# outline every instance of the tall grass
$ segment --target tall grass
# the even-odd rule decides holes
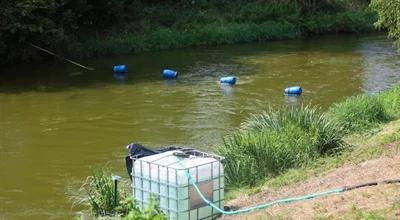
[[[222,3],[218,1],[209,1],[195,2],[195,5],[185,5],[176,4],[173,8],[160,2],[151,6],[142,5],[146,8],[136,11],[136,14],[146,14],[137,21],[132,21],[122,25],[115,30],[101,31],[83,35],[69,44],[65,50],[68,57],[87,58],[107,55],[128,54],[146,51],[163,50],[203,45],[216,45],[249,42],[299,38],[306,35],[326,33],[348,32],[355,33],[372,31],[376,17],[373,12],[365,10],[366,6],[360,7],[355,7],[344,1],[327,1],[323,4],[318,3],[315,8],[300,7],[299,1],[230,1]],[[154,13],[148,15],[146,11],[153,11]],[[198,4],[201,9],[193,7]],[[185,16],[176,16],[181,14]]]
[[[187,28],[182,28],[159,27],[146,33],[130,33],[101,34],[93,36],[83,41],[69,44],[66,52],[69,56],[83,58],[102,56],[107,55],[126,54],[146,51],[161,50],[203,45],[217,45],[270,40],[291,39],[299,38],[305,35],[314,34],[345,32],[356,33],[369,31],[373,30],[374,13],[359,10],[357,11],[349,11],[331,14],[322,13],[311,15],[308,17],[302,17],[298,14],[291,14],[280,19],[266,15],[254,15],[242,18],[243,14],[231,14],[229,18],[210,22],[203,24],[197,22],[186,24]],[[251,7],[247,10],[259,10],[255,3],[255,7]],[[245,14],[251,14],[251,12],[242,12]]]
[[[260,24],[252,23],[214,23],[202,25],[193,25],[190,30],[185,31],[168,28],[161,28],[150,33],[142,35],[130,34],[122,34],[107,36],[100,35],[91,38],[82,43],[78,43],[70,44],[67,52],[70,56],[83,58],[86,57],[93,57],[105,55],[125,54],[145,51],[158,50],[164,50],[169,49],[203,45],[216,45],[247,42],[283,39],[291,39],[300,37],[301,33],[300,29],[294,25],[286,22],[268,21]]]
[[[279,174],[289,168],[299,166],[305,163],[309,160],[313,160],[318,154],[314,147],[313,140],[313,135],[301,130],[298,127],[290,126],[278,132],[274,131],[265,131],[258,133],[253,133],[247,132],[234,134],[232,137],[228,138],[219,152],[226,158],[225,171],[226,178],[229,186],[255,185],[260,181]]]
[[[380,94],[379,97],[381,103],[387,116],[391,118],[396,119],[400,118],[400,85],[398,85],[393,88]]]
[[[241,130],[260,132],[258,131],[268,130],[280,132],[284,128],[289,125],[296,126],[307,132],[313,133],[314,131],[317,139],[315,143],[319,153],[328,153],[333,151],[342,145],[342,129],[341,125],[331,120],[316,107],[302,106],[298,108],[294,107],[288,107],[278,110],[270,109],[269,111],[262,114],[253,116],[251,119],[242,124]]]
[[[324,154],[339,150],[343,145],[342,138],[341,127],[327,118],[315,108],[307,106],[303,106],[298,108],[291,107],[282,109],[277,111],[271,110],[258,116],[255,116],[246,122],[239,131],[232,135],[225,138],[224,143],[217,151],[226,158],[225,172],[228,184],[232,186],[254,185],[265,179],[279,174],[290,168],[302,166]]]
[[[109,173],[103,170],[99,169],[94,171],[92,176],[89,176],[83,186],[87,196],[87,201],[91,209],[91,213],[95,216],[109,216],[115,214],[115,210],[118,205],[114,201],[114,197],[117,196],[122,197],[121,192],[119,195],[115,195],[114,190],[114,184]]]
[[[290,107],[276,110],[272,109],[261,114],[252,117],[244,123],[238,131],[224,139],[224,143],[217,151],[226,158],[225,172],[228,184],[233,187],[246,185],[252,186],[266,179],[284,172],[290,168],[302,166],[323,155],[341,150],[345,145],[343,141],[344,135],[366,131],[388,120],[400,118],[400,85],[379,94],[368,94],[351,97],[342,102],[334,104],[326,113],[321,113],[316,107],[302,106],[298,108]]]
[[[167,218],[160,208],[158,201],[153,195],[150,197],[149,204],[145,209],[138,208],[132,198],[131,190],[129,184],[124,181],[120,181],[118,185],[117,200],[116,204],[114,198],[115,194],[114,189],[114,183],[111,177],[111,172],[105,169],[98,169],[93,172],[93,174],[87,178],[81,188],[81,192],[86,195],[82,197],[74,197],[74,202],[88,206],[93,217],[116,217],[128,220],[136,219],[147,220],[163,220]]]
[[[360,132],[377,125],[382,122],[386,121],[389,119],[384,107],[378,95],[361,95],[348,98],[344,101],[333,105],[329,110],[328,114],[331,119],[337,123],[341,124],[345,132],[348,133]]]
[[[33,40],[61,53],[65,56],[79,58],[119,54],[126,54],[143,51],[168,49],[200,45],[209,45],[296,38],[311,34],[339,32],[360,32],[373,30],[373,24],[376,19],[375,13],[367,10],[367,0],[353,0],[349,1],[337,0],[280,0],[239,0],[223,1],[219,0],[187,1],[144,1],[110,0],[105,4],[101,1],[95,1],[88,5],[85,0],[80,4],[67,6],[62,4],[48,8],[49,13],[42,14],[38,13],[28,15],[23,19],[36,19],[36,24],[25,23],[14,13],[4,13],[5,17],[11,24],[5,27],[0,37],[0,65],[18,61],[38,58],[39,53],[33,48],[19,46],[21,42],[28,43]],[[29,6],[30,10],[45,10],[37,5]],[[5,5],[4,12],[10,11],[10,5]],[[42,25],[49,25],[43,30]],[[39,2],[46,2],[43,0],[35,0]],[[107,12],[106,19],[103,12]]]

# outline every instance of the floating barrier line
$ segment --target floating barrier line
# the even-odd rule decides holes
[[[226,211],[222,209],[207,199],[203,194],[186,168],[181,162],[183,161],[181,157],[177,156],[179,163],[185,170],[185,174],[189,180],[191,185],[194,187],[197,193],[205,203],[224,215],[236,215],[248,212],[256,211],[262,209],[269,208],[274,205],[283,204],[287,204],[311,199],[329,195],[333,194],[337,194],[356,189],[369,186],[374,186],[380,184],[389,184],[400,183],[400,179],[389,180],[385,180],[381,182],[373,182],[367,183],[351,186],[347,186],[340,188],[330,190],[326,191],[309,194],[303,196],[295,197],[291,197],[283,199],[276,200],[268,203],[257,205],[253,207],[250,207],[236,210]]]
[[[95,69],[91,67],[87,67],[76,62],[65,58],[63,58],[60,56],[50,51],[40,47],[34,44],[30,43],[30,47],[31,46],[37,49],[47,53],[58,58],[68,62],[72,64],[82,68],[88,70],[92,71],[95,70]]]

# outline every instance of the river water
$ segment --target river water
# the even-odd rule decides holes
[[[144,53],[132,56],[126,56],[83,61],[87,65],[95,67],[96,71],[84,71],[71,65],[55,61],[38,65],[20,65],[1,70],[0,83],[0,219],[68,219],[74,216],[77,209],[71,209],[70,195],[94,168],[108,166],[116,173],[127,179],[124,168],[125,145],[132,142],[142,143],[154,147],[176,144],[183,144],[210,151],[222,141],[222,137],[237,127],[250,115],[272,107],[307,104],[318,105],[326,109],[333,103],[352,95],[367,92],[378,92],[388,88],[400,80],[400,60],[390,41],[383,35],[356,36],[352,35],[321,36],[309,39],[186,49]],[[126,80],[113,79],[112,66],[120,63],[128,65],[129,71]],[[292,85],[303,86],[304,94],[299,98],[288,98],[283,95],[283,89]],[[238,77],[238,85],[231,87],[221,87],[218,83],[219,77],[231,73]],[[164,67],[178,70],[179,76],[178,80],[166,81],[162,79],[160,73]]]

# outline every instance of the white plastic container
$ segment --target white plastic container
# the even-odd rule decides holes
[[[211,219],[216,217],[219,213],[211,207],[204,203],[190,182],[187,173],[189,173],[207,199],[223,209],[224,187],[224,180],[222,158],[217,156],[197,151],[185,151],[175,150],[141,158],[133,162],[132,175],[132,183],[134,199],[141,208],[145,208],[149,201],[150,195],[153,194],[159,199],[160,206],[169,219],[183,220],[190,219]],[[191,155],[186,158],[174,156],[174,153],[185,153]]]

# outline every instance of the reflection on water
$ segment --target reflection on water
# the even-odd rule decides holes
[[[96,67],[96,71],[85,72],[68,65],[55,62],[37,65],[23,65],[4,70],[0,75],[0,176],[0,219],[24,218],[29,219],[71,218],[76,210],[70,209],[71,203],[65,194],[66,189],[76,189],[77,183],[90,174],[92,169],[107,164],[118,174],[126,177],[124,166],[125,145],[131,141],[156,146],[179,144],[192,146],[211,151],[222,141],[222,137],[239,126],[251,114],[261,112],[271,106],[282,106],[308,104],[320,105],[325,109],[333,103],[355,94],[380,91],[391,86],[399,80],[400,61],[390,42],[382,35],[360,37],[349,35],[338,35],[303,40],[285,41],[191,49],[186,49],[146,53],[137,55],[84,61],[87,65]],[[117,63],[124,63],[130,68],[125,78],[114,78],[111,68]],[[303,89],[303,95],[299,97],[282,95],[284,88],[299,84]],[[164,80],[159,72],[168,66],[179,72],[178,80]],[[236,86],[220,86],[218,82],[220,76],[234,74],[238,80]]]
[[[386,38],[382,37],[380,38],[372,37],[370,38],[366,38],[360,46],[358,50],[363,56],[363,79],[362,90],[366,92],[377,92],[388,89],[394,84],[400,80],[399,65],[400,67],[400,57],[397,53],[395,48],[392,46],[392,42],[388,41]]]
[[[287,104],[289,104],[293,106],[299,106],[297,105],[301,104],[301,96],[295,95],[285,95],[284,98]]]
[[[221,84],[220,87],[223,94],[227,97],[233,97],[234,95],[234,86]]]
[[[126,75],[128,74],[114,74],[113,76],[117,81],[121,82],[125,82],[128,76]]]
[[[167,88],[169,87],[173,88],[175,85],[176,87],[177,81],[176,79],[167,79],[169,80],[165,80],[164,83]]]

